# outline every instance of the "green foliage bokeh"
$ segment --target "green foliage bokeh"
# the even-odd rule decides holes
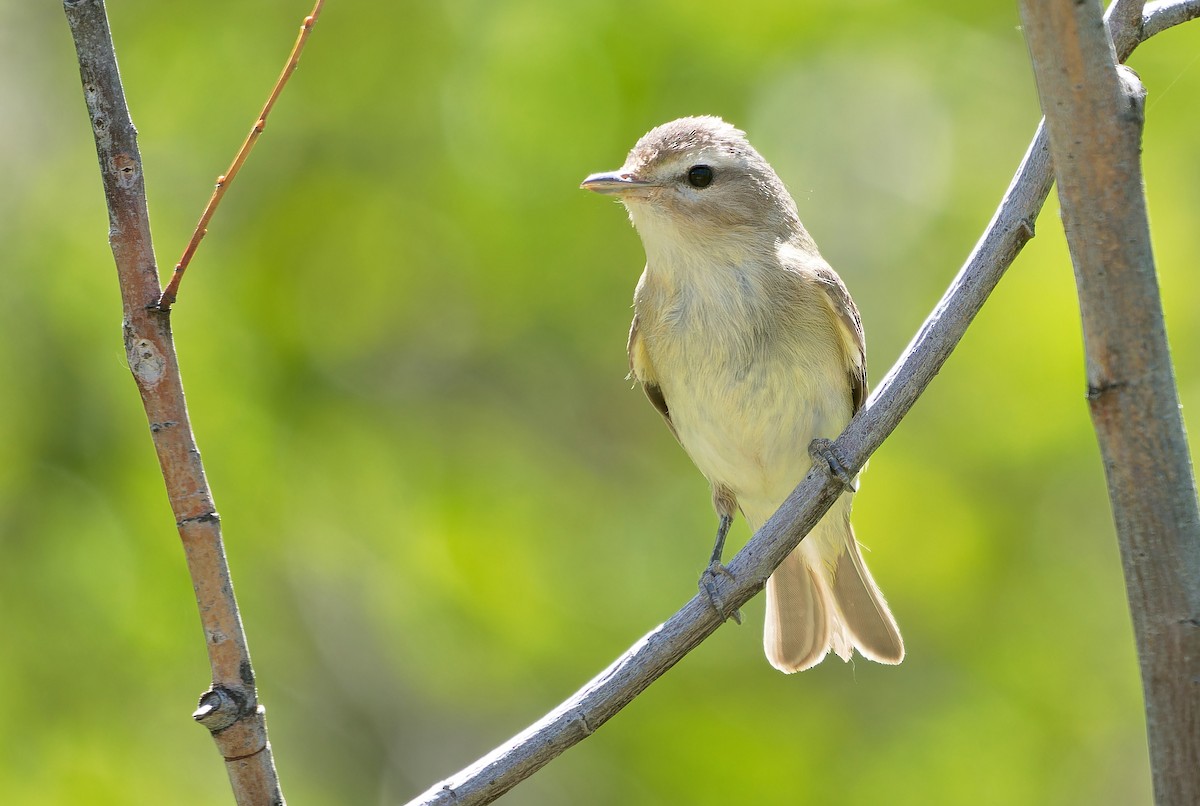
[[[294,804],[399,803],[461,768],[556,705],[693,594],[715,526],[706,485],[624,375],[630,296],[644,258],[620,208],[576,189],[586,173],[617,167],[642,132],[680,114],[720,114],[743,128],[793,191],[805,221],[863,310],[873,384],[899,355],[987,223],[1032,134],[1039,108],[1014,5],[887,0],[840,2],[330,2],[262,140],[216,218],[183,287],[173,320],[193,422],[216,498],[285,792]],[[609,724],[503,800],[518,804],[803,803],[1139,804],[1150,800],[1136,660],[1103,476],[1087,413],[1081,339],[1070,265],[1052,197],[1030,243],[928,393],[872,461],[855,508],[856,529],[905,634],[909,658],[897,669],[833,660],[794,678],[778,674],[762,659],[759,599]],[[106,217],[69,31],[58,4],[0,0],[0,143],[12,168],[0,201],[0,684],[0,801],[17,804],[228,803],[228,785],[211,741],[187,716],[208,681],[202,633],[142,411],[124,363]],[[138,125],[159,262],[173,265],[211,189],[257,112],[308,7],[282,2],[171,4],[112,0],[109,10],[130,108]],[[1200,398],[1198,292],[1200,160],[1196,159],[1199,23],[1146,43],[1131,61],[1150,91],[1144,165],[1159,270],[1185,416]]]

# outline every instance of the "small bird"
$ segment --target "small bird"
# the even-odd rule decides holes
[[[813,466],[810,445],[853,488],[826,441],[838,436],[867,396],[864,336],[859,313],[843,282],[823,258],[799,219],[796,204],[772,168],[747,141],[744,133],[718,117],[682,117],[651,130],[638,141],[618,171],[588,175],[580,187],[620,199],[642,240],[648,262],[635,291],[628,351],[631,374],[709,484],[720,523],[708,574],[729,572],[720,564],[725,537],[737,509],[757,532]],[[848,490],[767,580],[764,650],[772,666],[787,673],[809,669],[832,651],[847,662],[855,649],[874,662],[898,664],[905,651],[896,622],[865,564],[849,520],[853,494]]]

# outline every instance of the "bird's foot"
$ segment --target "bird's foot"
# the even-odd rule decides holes
[[[706,594],[710,602],[723,621],[732,618],[735,623],[739,625],[743,622],[740,611],[735,608],[730,611],[726,606],[720,594],[718,577],[724,576],[731,581],[737,580],[729,569],[718,561],[714,560],[701,575],[699,582],[699,589]]]
[[[830,473],[834,476],[851,492],[857,492],[857,484],[846,468],[846,464],[839,451],[833,442],[824,438],[817,438],[810,443],[809,452],[815,462],[824,462]]]

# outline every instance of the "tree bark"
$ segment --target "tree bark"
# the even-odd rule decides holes
[[[1042,102],[1057,178],[1062,218],[1078,285],[1087,363],[1088,402],[1101,451],[1122,558],[1143,683],[1154,792],[1159,806],[1192,806],[1200,802],[1200,512],[1166,334],[1152,252],[1140,164],[1145,92],[1134,72],[1118,65],[1095,0],[1021,0],[1021,14]],[[1141,4],[1120,1],[1138,16]]]

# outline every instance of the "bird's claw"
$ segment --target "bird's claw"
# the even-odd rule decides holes
[[[723,576],[732,581],[736,581],[735,577],[729,569],[718,561],[713,561],[702,574],[699,583],[700,590],[706,594],[714,609],[724,620],[732,618],[735,623],[741,625],[742,619],[740,611],[735,608],[731,612],[727,610],[718,589],[717,576]]]
[[[851,492],[857,492],[857,484],[846,468],[845,463],[834,443],[826,438],[817,438],[810,443],[809,452],[814,461],[819,461],[824,463],[830,472],[834,476]]]

